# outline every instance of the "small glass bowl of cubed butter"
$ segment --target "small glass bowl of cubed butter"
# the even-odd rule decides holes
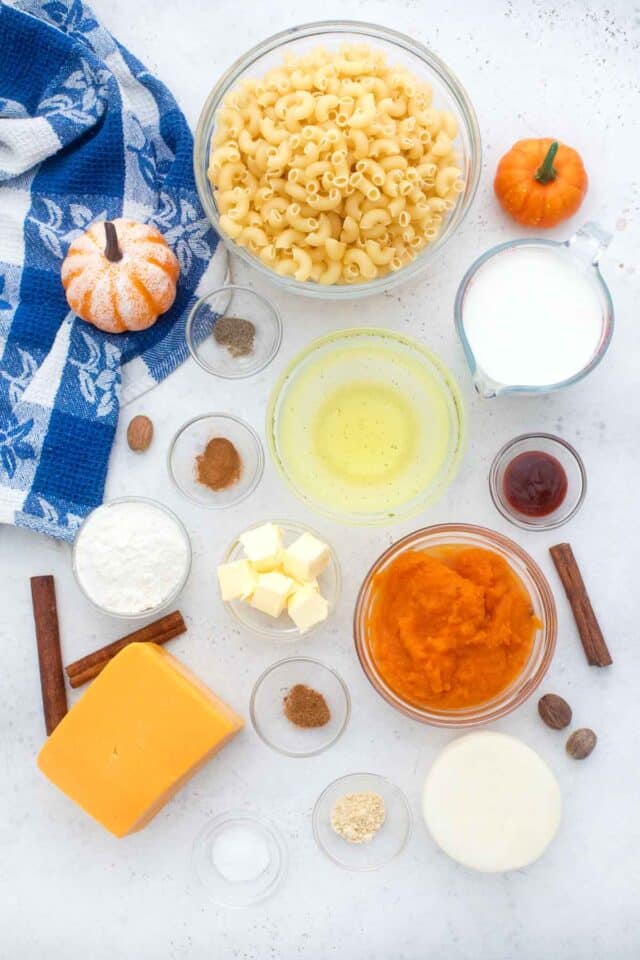
[[[221,599],[232,617],[249,630],[264,637],[290,641],[306,636],[326,622],[336,605],[340,590],[340,569],[334,550],[319,534],[304,525],[289,520],[276,520],[253,524],[236,537],[227,550],[217,570]]]

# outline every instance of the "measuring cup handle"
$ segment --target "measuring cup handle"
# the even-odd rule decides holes
[[[587,260],[590,264],[596,266],[599,262],[600,257],[611,241],[613,236],[595,222],[589,221],[582,226],[566,243],[568,248],[574,250],[576,254]]]

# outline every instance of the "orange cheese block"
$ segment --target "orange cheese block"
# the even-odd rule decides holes
[[[133,643],[122,650],[105,668],[54,730],[38,755],[38,765],[43,773],[70,798],[111,832],[120,837],[143,828],[183,784],[194,773],[243,727],[243,720],[169,653],[152,643]]]

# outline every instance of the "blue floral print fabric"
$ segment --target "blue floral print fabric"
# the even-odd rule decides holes
[[[84,517],[102,501],[109,457],[120,407],[167,376],[188,354],[183,331],[189,310],[214,275],[222,278],[224,253],[201,208],[192,176],[192,133],[169,91],[100,25],[90,9],[79,0],[18,0],[0,5],[0,520],[71,541]],[[152,223],[162,232],[180,261],[181,273],[175,306],[150,329],[139,333],[106,335],[70,313],[60,279],[61,264],[71,242],[93,222],[121,216]]]

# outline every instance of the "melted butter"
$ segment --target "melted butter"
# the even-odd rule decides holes
[[[451,459],[452,423],[455,416],[454,401],[439,372],[408,351],[391,350],[374,342],[365,346],[336,344],[336,349],[311,360],[292,377],[279,413],[279,452],[294,485],[305,496],[333,511],[347,512],[355,516],[383,512],[390,516],[439,480]]]
[[[314,445],[318,456],[337,479],[350,484],[374,485],[383,482],[390,482],[406,469],[415,453],[418,439],[419,425],[410,405],[400,391],[373,381],[359,381],[339,388],[331,393],[318,410],[312,428]]]

